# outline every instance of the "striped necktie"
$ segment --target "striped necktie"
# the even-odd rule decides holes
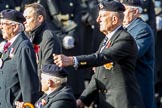
[[[101,53],[102,51],[105,47],[108,41],[108,37],[105,37],[101,48],[100,51]]]

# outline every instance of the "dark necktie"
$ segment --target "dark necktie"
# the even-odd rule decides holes
[[[104,47],[107,43],[108,39],[108,38],[109,37],[105,37],[103,44]]]
[[[105,37],[101,48],[100,51],[101,52],[105,47],[107,43],[108,39],[108,37]]]
[[[8,42],[4,45],[4,52],[8,52],[7,51],[11,44],[12,43]]]

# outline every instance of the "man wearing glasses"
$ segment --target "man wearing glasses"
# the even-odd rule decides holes
[[[7,40],[7,44],[5,44],[3,54],[2,52],[2,56],[0,59],[0,108],[14,108],[14,102],[17,101],[21,101],[34,103],[37,99],[39,88],[39,82],[37,74],[37,67],[35,54],[31,43],[28,39],[23,32],[24,31],[24,27],[22,23],[26,20],[25,19],[21,13],[17,11],[10,9],[5,10],[1,11],[0,18],[0,28],[2,31],[2,35],[5,40]]]

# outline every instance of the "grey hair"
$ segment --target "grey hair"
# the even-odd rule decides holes
[[[24,25],[21,23],[13,21],[10,22],[13,24],[18,24],[19,25],[18,32],[21,32],[25,30]]]
[[[130,8],[134,9],[138,9],[139,13],[142,13],[143,10],[142,7],[138,6],[130,6]]]

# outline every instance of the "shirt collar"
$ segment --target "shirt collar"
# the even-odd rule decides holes
[[[121,26],[118,27],[110,33],[107,35],[105,36],[108,37],[109,41],[114,34]]]
[[[12,46],[12,42],[13,44],[15,40],[16,40],[20,33],[18,33],[18,34],[8,41],[9,42],[11,43]]]

